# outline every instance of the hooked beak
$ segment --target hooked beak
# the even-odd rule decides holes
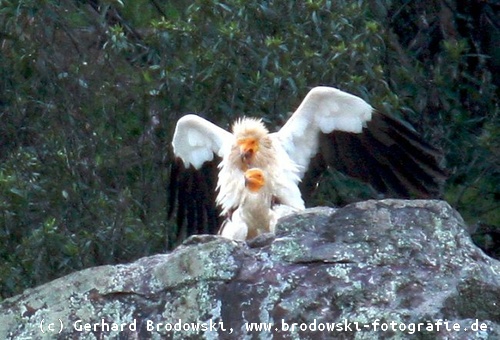
[[[253,157],[254,153],[253,149],[243,150],[242,148],[240,151],[240,156],[243,163],[248,164],[251,162]]]
[[[258,141],[254,138],[249,138],[243,138],[237,141],[237,143],[239,147],[239,155],[242,162],[242,163],[247,165],[248,166],[252,165],[255,156],[259,148]]]
[[[247,170],[244,175],[245,183],[245,187],[251,192],[257,193],[255,192],[257,192],[264,186],[265,180],[264,181],[262,170],[261,170],[257,168],[253,168],[248,170]]]

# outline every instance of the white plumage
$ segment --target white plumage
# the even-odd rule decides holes
[[[318,151],[318,142],[320,132],[325,133],[330,133],[335,130],[356,133],[361,132],[367,121],[371,120],[373,108],[362,99],[358,97],[331,87],[314,87],[307,95],[297,109],[282,128],[274,135],[280,142],[292,160],[300,166],[300,176],[302,176],[307,169],[310,160]]]
[[[394,118],[377,113],[375,122],[370,122],[375,114],[373,108],[361,98],[331,87],[314,87],[307,95],[283,127],[277,132],[270,134],[260,119],[242,118],[233,125],[231,133],[195,115],[187,115],[178,120],[172,143],[175,155],[181,159],[186,168],[200,169],[204,163],[212,161],[215,154],[221,157],[217,185],[218,192],[216,202],[221,207],[223,216],[232,216],[233,220],[248,224],[248,215],[263,210],[255,209],[252,198],[266,196],[261,193],[255,197],[249,194],[242,179],[249,168],[258,168],[265,172],[267,186],[266,192],[274,200],[298,211],[305,207],[298,185],[308,170],[311,160],[319,152],[321,142],[326,164],[336,166],[337,160],[345,160],[347,164],[339,164],[340,168],[352,175],[371,182],[374,186],[385,192],[394,192],[406,197],[413,192],[422,197],[427,197],[439,191],[440,182],[445,176],[437,161],[438,151],[424,141],[412,130]],[[359,155],[340,153],[340,150],[332,151],[339,140],[349,152],[358,152],[369,159],[360,159]],[[371,124],[366,138],[352,143],[350,135],[362,133],[367,124]],[[247,237],[237,228],[226,234],[236,238]],[[339,130],[347,134],[336,137]],[[391,163],[390,156],[398,157]],[[321,136],[331,136],[326,139]],[[380,169],[370,169],[376,166]]]
[[[258,138],[260,147],[251,166],[266,170],[269,174],[269,180],[274,186],[274,194],[281,203],[299,209],[304,209],[304,203],[297,185],[306,170],[310,160],[318,151],[318,136],[320,132],[328,133],[335,129],[350,132],[360,132],[365,122],[371,118],[372,107],[360,98],[331,87],[316,87],[311,90],[298,108],[288,121],[278,132],[269,134],[260,119],[244,118],[235,123],[232,134],[196,115],[186,115],[178,121],[172,143],[175,155],[182,159],[186,167],[192,166],[198,170],[204,162],[212,161],[214,153],[222,157],[218,183],[219,194],[217,200],[222,209],[223,216],[239,205],[244,187],[240,179],[246,169],[239,161],[237,140],[248,136]]]
[[[174,134],[172,144],[174,152],[177,157],[181,158],[186,168],[191,165],[198,170],[206,161],[211,161],[214,157],[214,153],[221,157],[228,153],[228,149],[233,144],[234,138],[232,134],[212,123],[196,115],[191,114],[184,116],[178,120]]]
[[[266,180],[267,175],[261,169],[253,168],[246,171],[241,181],[245,183],[245,188],[242,193],[239,205],[234,211],[224,222],[219,232],[220,235],[227,238],[241,241],[253,238],[264,233],[274,233],[276,224],[279,218],[298,210],[291,207],[278,204],[274,202],[271,183]]]

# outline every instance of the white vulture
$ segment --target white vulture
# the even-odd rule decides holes
[[[271,134],[259,118],[242,118],[236,121],[229,132],[194,114],[184,115],[177,123],[172,142],[173,150],[176,160],[172,165],[170,176],[169,217],[176,211],[180,237],[198,233],[215,233],[221,223],[218,217],[227,218],[238,209],[247,189],[241,179],[249,168],[258,168],[265,172],[267,182],[274,201],[296,209],[304,209],[304,198],[310,196],[323,172],[330,166],[348,175],[369,183],[378,191],[388,196],[406,198],[412,197],[427,198],[438,197],[446,175],[440,164],[441,153],[428,143],[413,129],[399,120],[376,111],[361,98],[331,87],[314,87],[307,95],[282,128]],[[221,212],[215,210],[216,203]]]
[[[274,233],[277,220],[282,217],[295,211],[296,209],[277,204],[274,199],[272,187],[266,177],[263,170],[258,168],[252,168],[245,171],[243,180],[245,188],[241,194],[241,199],[238,206],[226,219],[223,223],[221,228],[218,233],[227,238],[237,240],[244,240],[251,239],[263,233]]]

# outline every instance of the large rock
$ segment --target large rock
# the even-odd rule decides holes
[[[100,338],[248,339],[252,338],[369,339],[500,339],[500,263],[488,257],[472,243],[461,217],[445,203],[440,201],[422,201],[384,200],[357,203],[341,209],[315,208],[283,219],[278,226],[276,236],[263,235],[248,244],[235,242],[215,236],[195,236],[171,253],[143,258],[131,264],[92,268],[72,274],[2,302],[0,312],[0,338],[51,338],[60,331],[59,338]],[[246,330],[253,324],[271,329]]]

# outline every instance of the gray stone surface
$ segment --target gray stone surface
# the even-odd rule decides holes
[[[285,218],[278,225],[276,235],[262,235],[248,243],[238,243],[213,235],[193,236],[171,253],[142,258],[131,264],[91,268],[64,277],[4,301],[0,305],[0,338],[161,339],[480,339],[500,339],[500,262],[490,258],[472,243],[462,219],[446,202],[419,200],[383,200],[362,202],[339,209],[315,208]],[[250,331],[245,328],[253,323],[270,324],[270,330]],[[193,330],[194,324],[199,325],[200,331]],[[92,330],[84,330],[85,323]]]

